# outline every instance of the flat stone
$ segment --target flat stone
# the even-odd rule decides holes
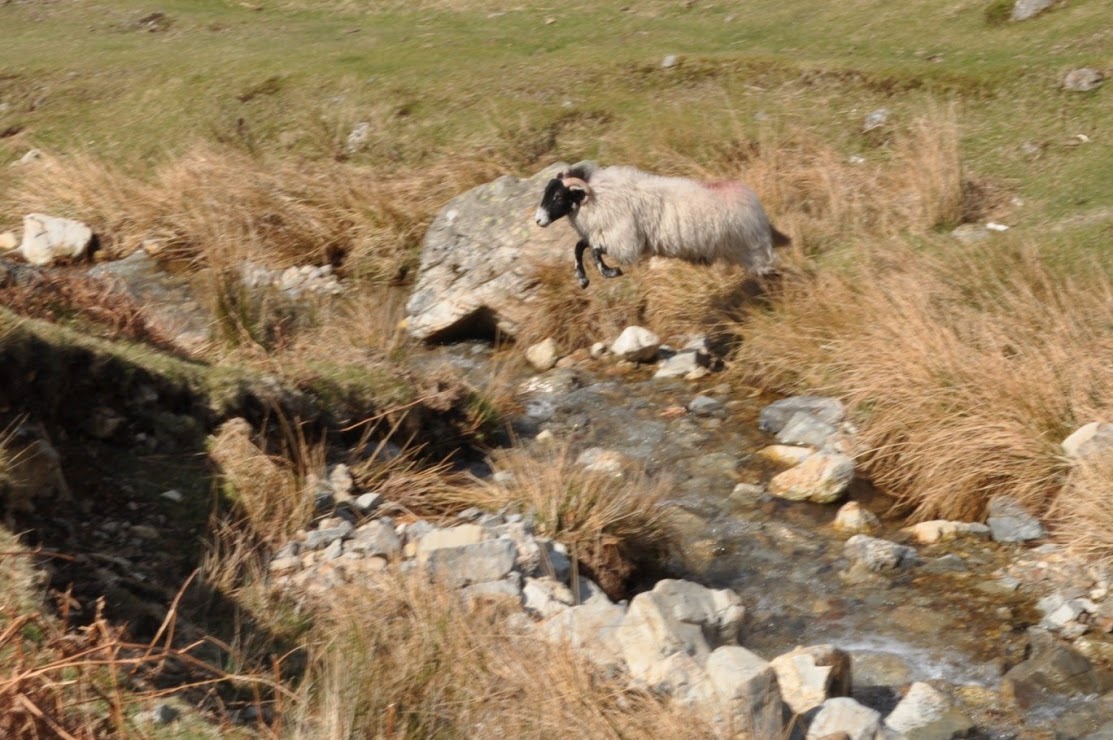
[[[513,569],[516,561],[517,551],[513,542],[507,539],[481,541],[475,544],[452,547],[443,547],[427,552],[424,565],[435,579],[447,585],[458,588],[472,584],[500,580],[506,577]]]
[[[612,343],[610,349],[618,358],[632,362],[650,362],[655,360],[661,344],[660,338],[650,330],[637,326],[628,326],[623,331]]]
[[[962,537],[975,537],[984,538],[990,535],[990,526],[979,523],[943,520],[933,520],[916,524],[900,530],[904,533],[910,535],[918,544],[933,544]]]
[[[350,523],[343,520],[339,520],[336,525],[308,532],[304,544],[305,549],[314,550],[325,548],[330,545],[335,541],[342,539],[350,535],[354,528]]]
[[[513,607],[521,606],[523,599],[523,590],[519,578],[513,573],[510,577],[495,581],[489,581],[471,584],[461,589],[461,594],[466,602],[471,605],[481,602],[509,605]]]
[[[441,549],[457,548],[481,543],[492,538],[494,534],[486,528],[476,524],[464,524],[453,527],[433,529],[420,537],[417,547],[417,558],[423,562],[432,553]]]
[[[380,520],[374,520],[359,527],[348,544],[348,550],[362,553],[369,556],[382,556],[392,560],[400,554],[402,547],[401,541],[393,527]]]
[[[706,369],[708,363],[707,356],[695,350],[683,350],[660,362],[654,374],[654,378],[668,378],[685,376]]]
[[[802,411],[810,414],[822,422],[833,425],[839,424],[845,417],[845,406],[839,399],[815,396],[794,396],[777,401],[763,408],[759,416],[759,427],[764,431],[775,434],[780,432],[795,414]]]
[[[713,416],[725,414],[725,406],[721,400],[702,395],[698,395],[686,406],[689,412],[698,416]]]
[[[371,513],[382,505],[384,498],[381,493],[373,492],[368,492],[357,497],[354,502],[356,506],[364,513]]]
[[[798,411],[792,416],[776,436],[777,441],[782,444],[791,445],[806,445],[816,447],[823,447],[831,437],[837,433],[837,428],[833,425],[823,421],[811,413],[804,411]]]

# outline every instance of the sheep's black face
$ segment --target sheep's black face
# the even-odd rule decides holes
[[[549,182],[543,195],[541,203],[536,212],[535,219],[539,226],[545,227],[574,211],[586,195],[583,189],[567,187],[560,178],[554,178]]]

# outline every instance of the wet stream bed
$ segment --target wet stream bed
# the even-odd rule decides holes
[[[668,498],[678,536],[669,565],[669,575],[737,591],[748,611],[742,644],[768,660],[801,645],[831,644],[851,653],[854,697],[884,713],[892,708],[909,682],[926,681],[945,688],[987,737],[1069,737],[1094,731],[1113,719],[1098,696],[1047,696],[1022,708],[1002,698],[1002,674],[1028,656],[1029,628],[1040,620],[1034,604],[1040,595],[1009,576],[1010,566],[1034,547],[981,539],[959,539],[932,545],[916,545],[918,564],[890,574],[859,575],[849,569],[843,546],[850,535],[831,526],[840,505],[785,502],[738,483],[764,485],[780,469],[756,453],[776,441],[758,428],[758,413],[775,398],[729,387],[715,373],[697,381],[652,378],[652,369],[615,363],[611,360],[586,361],[538,375],[525,370],[508,382],[518,383],[521,412],[512,422],[516,444],[529,446],[544,431],[578,451],[597,447],[636,459],[651,476],[669,478],[673,492]],[[490,347],[467,343],[431,349],[426,362],[447,363],[481,387],[492,378]],[[863,480],[855,480],[847,496],[881,517],[880,527],[871,535],[904,543],[909,539],[898,531],[907,523],[893,513],[893,502]],[[714,414],[696,415],[684,409],[699,394],[722,402]]]

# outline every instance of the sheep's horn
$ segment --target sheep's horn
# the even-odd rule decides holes
[[[586,192],[590,193],[591,189],[587,182],[581,178],[573,177],[564,177],[562,180],[562,184],[566,187],[570,188],[574,187],[578,187]]]

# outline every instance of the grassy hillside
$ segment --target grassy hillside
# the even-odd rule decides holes
[[[506,4],[483,0],[55,0],[0,2],[0,231],[18,230],[24,212],[39,210],[84,219],[102,235],[105,258],[121,257],[147,243],[196,280],[227,339],[190,362],[165,359],[185,382],[238,380],[244,367],[262,369],[329,403],[374,407],[406,403],[396,382],[412,348],[399,333],[400,307],[427,223],[450,197],[502,173],[527,174],[557,159],[631,163],[664,173],[747,179],[795,244],[782,254],[783,280],[759,302],[739,300],[740,273],[676,264],[665,274],[644,267],[581,292],[564,270],[539,269],[543,306],[522,339],[557,335],[569,349],[612,337],[619,319],[642,322],[669,336],[705,330],[728,348],[726,380],[771,391],[833,393],[848,400],[861,431],[860,463],[911,517],[980,518],[989,495],[1008,491],[1046,517],[1058,536],[1098,559],[1113,557],[1106,462],[1072,468],[1060,457],[1060,439],[1083,422],[1113,419],[1113,122],[1113,82],[1088,94],[1061,90],[1063,74],[1085,64],[1113,73],[1113,34],[1103,0],[1071,0],[1026,23],[1007,23],[1003,0],[811,3],[787,1]],[[633,702],[582,665],[528,644],[512,646],[523,661],[503,663],[506,646],[492,642],[489,615],[456,615],[441,595],[405,586],[369,610],[353,600],[319,623],[320,644],[303,644],[308,679],[289,689],[267,685],[268,696],[286,704],[294,735],[324,723],[338,736],[394,731],[396,704],[413,733],[466,733],[482,720],[459,710],[490,686],[457,680],[497,663],[510,682],[492,725],[530,736],[561,736],[572,716],[593,717],[592,736],[638,736],[651,727],[702,737],[700,725],[653,699]],[[290,609],[260,594],[257,547],[303,523],[265,498],[250,525],[232,520],[217,530],[204,574],[269,630],[297,641]],[[238,306],[225,278],[244,258],[276,267],[333,261],[346,287],[344,299],[276,340],[265,306]],[[507,394],[497,371],[463,417],[472,433],[489,424]],[[282,450],[283,490],[298,491],[324,449]],[[949,234],[959,223],[991,220],[1011,227],[973,245]],[[3,313],[0,350],[10,353],[27,328],[74,337]],[[538,717],[522,717],[518,698],[552,684],[562,692]],[[445,482],[409,457],[399,467],[427,482],[413,490],[440,490]],[[50,641],[32,634],[27,649],[48,661]],[[90,313],[88,304],[53,311],[67,323]],[[866,132],[865,116],[884,107],[887,121]],[[11,311],[41,319],[28,296]],[[113,692],[115,726],[124,727],[122,695]],[[338,697],[362,697],[357,718]],[[386,691],[376,670],[398,677]],[[125,359],[152,356],[129,345]],[[544,665],[541,678],[521,666]]]

